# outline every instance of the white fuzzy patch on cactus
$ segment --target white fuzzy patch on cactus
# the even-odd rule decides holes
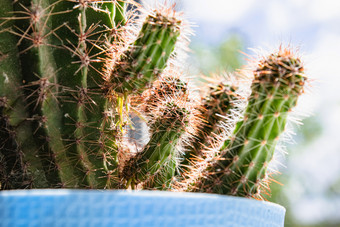
[[[3,73],[3,77],[5,78],[4,83],[7,83],[5,84],[9,83],[9,78],[7,74],[5,73]]]

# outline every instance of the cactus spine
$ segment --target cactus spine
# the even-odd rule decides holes
[[[260,62],[256,71],[254,72],[255,76],[251,87],[252,91],[243,119],[237,123],[236,129],[230,139],[226,140],[221,150],[221,154],[216,160],[208,166],[207,171],[211,173],[196,182],[197,186],[196,190],[222,194],[234,195],[248,197],[259,196],[260,192],[260,187],[266,185],[268,164],[272,159],[276,144],[280,135],[285,130],[287,115],[296,104],[298,97],[303,91],[303,86],[305,82],[304,69],[300,60],[294,57],[292,53],[288,50],[280,50],[279,52],[271,55]]]

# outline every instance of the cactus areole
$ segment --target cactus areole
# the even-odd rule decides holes
[[[247,220],[239,212],[237,218],[239,225],[256,226],[250,217],[267,216],[257,226],[283,226],[284,208],[254,200],[220,195],[263,199],[263,194],[270,194],[269,185],[272,175],[268,168],[280,136],[285,130],[288,115],[295,106],[307,80],[301,60],[290,50],[282,48],[259,61],[253,75],[247,98],[242,93],[241,79],[234,75],[231,81],[216,80],[209,84],[204,96],[185,75],[181,55],[187,48],[189,30],[188,23],[168,3],[147,11],[137,2],[129,0],[0,0],[0,191],[0,216],[5,226],[13,226],[13,220],[21,220],[22,208],[13,219],[2,215],[14,212],[10,203],[20,202],[20,195],[24,195],[36,201],[39,194],[43,194],[42,205],[48,204],[49,193],[58,194],[58,198],[76,204],[73,208],[88,207],[81,212],[92,212],[90,204],[78,205],[82,200],[107,202],[104,198],[130,201],[129,204],[107,205],[101,207],[104,213],[114,212],[125,220],[131,220],[129,215],[121,210],[137,211],[129,224],[143,223],[147,226],[159,226],[165,220],[187,227],[189,222],[195,226],[225,226],[230,220],[219,214],[233,210],[232,206],[243,207],[251,213]],[[133,113],[147,124],[149,140],[141,145],[132,143],[126,132],[134,129],[134,124],[130,117]],[[44,189],[48,188],[94,189],[158,190],[158,192],[102,192],[86,191],[48,190],[7,191],[13,189]],[[191,215],[202,215],[197,207],[205,208],[211,219],[190,219]],[[152,211],[161,207],[165,219],[155,219]],[[52,210],[61,215],[53,217],[62,220],[64,216],[51,204]],[[39,218],[47,226],[52,219]],[[213,193],[218,195],[193,194],[189,192]],[[187,192],[183,193],[159,192],[160,190]],[[111,223],[112,218],[95,223]],[[136,207],[144,207],[143,214],[139,213]],[[181,215],[189,209],[189,216]],[[76,225],[81,222],[67,221]],[[137,219],[143,215],[147,219]]]

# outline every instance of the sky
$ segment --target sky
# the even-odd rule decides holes
[[[208,0],[177,0],[177,9],[183,10],[187,19],[195,25],[193,28],[196,35],[191,39],[195,42],[201,42],[213,45],[220,42],[232,33],[239,33],[245,42],[246,54],[255,55],[253,49],[268,51],[277,49],[280,44],[289,45],[299,50],[299,54],[305,64],[306,73],[310,79],[310,85],[305,94],[300,98],[298,107],[296,111],[304,115],[315,116],[319,124],[323,127],[322,134],[312,142],[304,147],[298,147],[303,150],[296,154],[287,154],[293,157],[285,164],[289,170],[294,173],[286,190],[292,194],[291,199],[294,205],[292,209],[296,217],[303,223],[312,223],[327,220],[340,220],[340,193],[326,199],[323,194],[340,176],[340,36],[340,0],[334,0]]]

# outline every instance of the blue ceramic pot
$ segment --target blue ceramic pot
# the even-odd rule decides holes
[[[4,191],[0,192],[0,227],[7,227],[55,227],[83,227],[92,226],[96,227],[117,226],[128,227],[132,226],[159,227],[167,226],[174,227],[208,227],[247,226],[283,227],[285,209],[277,204],[236,197],[194,193],[182,193],[151,191],[114,191],[76,190],[59,190],[47,189],[45,190],[30,190]]]

